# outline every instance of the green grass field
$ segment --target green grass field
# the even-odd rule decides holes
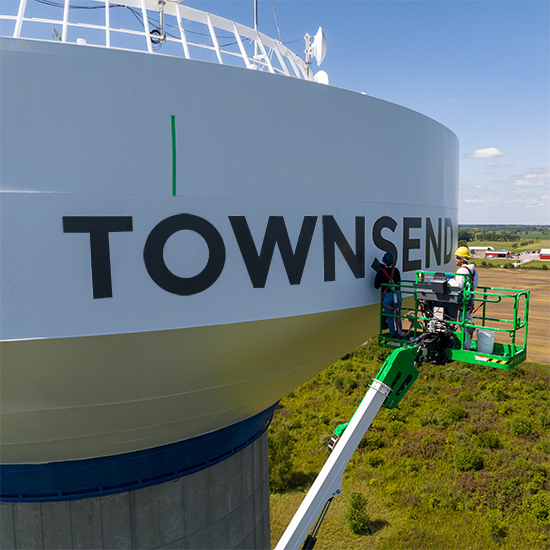
[[[495,250],[499,250],[503,249],[516,252],[545,248],[550,248],[550,239],[542,239],[530,244],[522,246],[518,243],[522,241],[469,241],[467,246],[478,247],[492,246]]]
[[[512,268],[515,261],[515,259],[505,259],[507,258],[491,259],[479,258],[475,257],[472,261],[477,266],[495,268]],[[524,269],[550,269],[550,261],[545,261],[534,260],[523,264],[515,268]]]
[[[335,499],[319,532],[316,549],[341,549],[370,548],[382,550],[414,549],[418,550],[545,549],[550,548],[550,414],[549,399],[550,365],[525,363],[510,371],[467,364],[452,363],[443,366],[421,365],[419,378],[397,410],[382,409],[349,464],[343,479],[343,495]],[[274,547],[328,456],[326,444],[336,425],[350,418],[387,354],[373,341],[349,354],[283,399],[275,413],[270,430],[270,463],[272,542]],[[345,520],[346,507],[353,491],[366,496],[368,521],[360,534],[353,534]]]

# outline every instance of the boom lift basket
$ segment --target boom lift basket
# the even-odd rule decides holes
[[[393,350],[416,340],[424,333],[438,331],[448,333],[443,352],[447,361],[459,361],[510,369],[525,360],[528,322],[529,291],[494,287],[479,287],[473,291],[470,275],[466,275],[416,270],[415,281],[405,280],[398,284],[384,286],[402,294],[403,301],[400,313],[386,313],[380,302],[380,328],[379,345]],[[384,326],[389,317],[400,319],[403,325],[408,322],[410,326],[401,333],[392,337]],[[449,278],[464,277],[464,284],[460,287],[449,285]],[[482,336],[494,341],[491,351],[479,343]],[[475,334],[470,343],[469,334]]]

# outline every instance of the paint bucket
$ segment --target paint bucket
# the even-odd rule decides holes
[[[478,329],[477,334],[477,351],[481,353],[492,354],[494,345],[494,331],[488,330]]]

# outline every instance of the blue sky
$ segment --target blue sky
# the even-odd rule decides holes
[[[453,131],[460,140],[460,187],[459,224],[550,224],[550,0],[259,0],[259,30],[274,38],[278,36],[272,5],[275,9],[283,42],[303,57],[304,33],[314,34],[321,25],[327,37],[328,52],[321,68],[328,73],[331,85],[360,92],[405,106],[433,118]],[[253,0],[183,0],[184,4],[253,26]],[[15,14],[19,3],[15,0],[1,0]],[[28,9],[44,10],[43,4],[28,2]],[[70,17],[80,14],[103,16],[100,12],[76,11]],[[46,25],[44,38],[51,39],[51,25]],[[84,4],[93,4],[88,0],[79,0]]]
[[[452,130],[460,139],[460,196],[459,223],[485,224],[550,224],[550,2],[546,0],[353,0],[273,0],[283,42],[299,39],[307,32],[314,34],[321,25],[327,37],[328,53],[321,67],[329,74],[331,85],[361,92],[402,105],[434,118]],[[185,0],[185,4],[235,20],[253,26],[253,0]],[[278,37],[270,0],[259,0],[259,30],[273,37]],[[288,46],[301,55],[304,42],[297,42]]]

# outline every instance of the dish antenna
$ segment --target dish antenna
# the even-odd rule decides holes
[[[310,75],[310,56],[313,56],[316,60],[318,66],[320,66],[325,57],[327,49],[327,42],[326,37],[321,27],[320,26],[311,44],[311,36],[306,33],[305,37],[306,46],[305,50],[306,56],[307,74]]]
[[[315,58],[318,66],[320,66],[325,57],[327,49],[327,42],[326,37],[321,27],[320,26],[314,38],[313,43],[311,47],[311,53]]]
[[[329,79],[328,74],[323,70],[319,70],[314,76],[316,82],[327,85],[329,84]]]

